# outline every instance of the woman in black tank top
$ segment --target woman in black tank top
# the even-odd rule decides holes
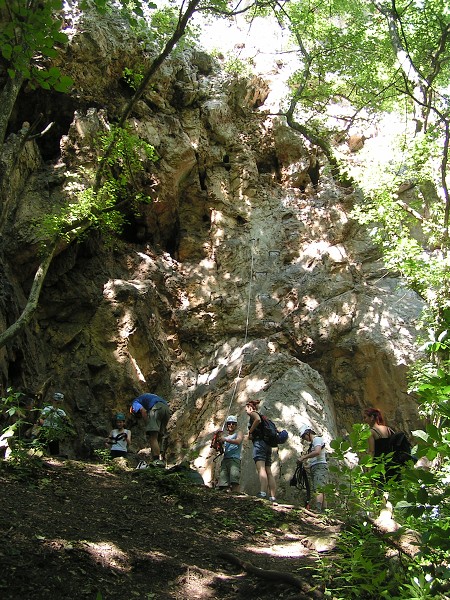
[[[363,419],[366,424],[368,424],[371,430],[371,434],[368,441],[368,453],[375,457],[380,456],[383,452],[385,445],[385,440],[389,438],[392,432],[386,425],[382,414],[380,410],[373,408],[366,408],[363,413]]]

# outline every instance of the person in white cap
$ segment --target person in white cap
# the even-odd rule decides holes
[[[237,432],[237,416],[231,415],[226,418],[226,432],[222,432],[222,441],[224,444],[224,453],[220,469],[218,487],[223,490],[234,492],[239,492],[240,477],[241,469],[241,452],[243,437],[242,432]]]
[[[297,460],[299,464],[307,460],[309,463],[313,489],[316,494],[316,508],[317,512],[322,512],[326,507],[326,501],[324,491],[317,491],[328,483],[328,467],[326,459],[325,444],[322,437],[317,435],[315,431],[308,425],[303,425],[300,429],[299,433],[302,440],[311,443],[307,453],[300,456]]]

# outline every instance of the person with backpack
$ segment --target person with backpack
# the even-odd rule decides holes
[[[116,428],[111,431],[109,437],[106,441],[106,444],[111,446],[110,453],[110,458],[127,457],[128,447],[131,443],[131,431],[124,428],[125,424],[125,415],[122,413],[117,413],[115,417]]]
[[[239,492],[239,488],[241,468],[241,451],[243,439],[243,434],[237,430],[237,416],[231,415],[226,418],[226,432],[222,432],[221,439],[223,444],[224,452],[220,468],[219,475],[218,487],[223,490],[231,490],[231,492]]]
[[[373,457],[378,457],[382,455],[386,446],[386,442],[381,441],[386,440],[390,437],[392,431],[386,424],[383,416],[380,410],[373,408],[366,408],[363,413],[363,421],[370,426],[370,436],[368,440],[368,453]]]
[[[316,511],[320,513],[327,508],[325,494],[321,490],[328,482],[328,467],[326,458],[325,445],[322,436],[317,435],[315,431],[308,425],[302,425],[299,432],[301,440],[310,443],[307,453],[302,455],[297,459],[297,463],[300,464],[307,460],[310,468],[313,490],[315,493]]]
[[[370,428],[370,436],[368,440],[368,453],[373,457],[382,461],[385,455],[391,454],[390,462],[386,466],[385,478],[390,479],[394,477],[398,477],[400,473],[399,467],[409,460],[413,460],[411,453],[411,446],[404,432],[399,432],[395,433],[390,427],[388,427],[380,410],[372,407],[365,409],[363,413],[363,420]]]
[[[153,464],[157,466],[165,466],[165,462],[162,460],[161,451],[161,443],[166,434],[167,424],[171,415],[170,409],[167,401],[158,395],[149,393],[144,393],[133,400],[130,409],[130,413],[140,417],[144,420],[147,434],[152,454]]]
[[[267,491],[270,493],[268,499],[272,502],[276,502],[276,483],[271,469],[272,459],[272,448],[263,438],[263,426],[262,419],[257,410],[261,400],[252,400],[247,403],[245,409],[249,417],[249,426],[248,437],[253,443],[253,456],[260,483],[260,491],[256,496],[260,498],[267,498]]]

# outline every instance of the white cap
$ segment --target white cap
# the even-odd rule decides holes
[[[302,438],[304,434],[308,431],[313,431],[310,425],[307,425],[305,424],[300,427],[299,432],[300,437]]]
[[[237,423],[237,417],[233,415],[227,416],[226,423]]]

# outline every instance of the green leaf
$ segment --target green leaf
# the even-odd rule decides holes
[[[9,44],[3,44],[1,49],[3,57],[7,60],[10,60],[12,55],[12,51],[13,49],[11,45]]]
[[[72,86],[74,82],[73,79],[67,76],[62,76],[59,81],[54,84],[54,89],[59,92],[66,93]]]

